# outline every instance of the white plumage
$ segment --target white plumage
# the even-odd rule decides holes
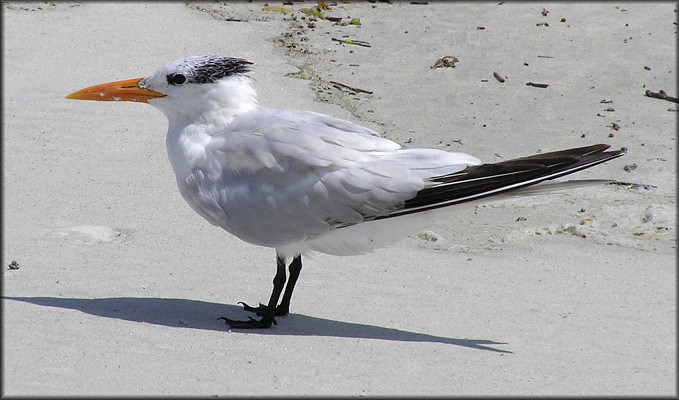
[[[242,75],[234,75],[208,85],[197,85],[184,93],[188,86],[179,87],[168,84],[167,75],[182,70],[176,62],[167,65],[141,82],[140,86],[168,95],[148,101],[168,116],[167,149],[180,192],[191,207],[211,223],[250,243],[275,248],[282,257],[289,257],[313,250],[339,255],[360,254],[388,243],[370,242],[367,232],[354,233],[349,225],[359,224],[367,217],[388,215],[426,186],[428,178],[460,171],[470,165],[481,164],[477,158],[461,153],[452,153],[434,149],[402,149],[397,143],[379,137],[374,131],[347,121],[308,111],[280,110],[259,106],[250,79]],[[346,230],[341,248],[328,243],[323,237],[340,226]],[[383,230],[375,223],[372,228],[378,233]],[[183,63],[200,62],[200,57]]]
[[[439,213],[449,213],[456,204],[474,201],[565,175],[619,157],[623,151],[606,152],[608,145],[596,145],[533,156],[494,164],[484,164],[470,155],[431,149],[403,149],[396,143],[378,136],[376,132],[350,122],[307,111],[281,110],[260,106],[247,73],[251,63],[241,59],[204,56],[171,62],[146,78],[93,86],[66,96],[73,99],[147,102],[162,111],[168,118],[167,149],[181,195],[194,210],[211,223],[250,243],[276,248],[278,267],[270,303],[256,308],[244,305],[246,309],[262,316],[262,320],[236,321],[224,318],[232,327],[265,328],[275,323],[274,315],[287,315],[292,291],[301,267],[301,254],[313,250],[338,255],[361,254],[386,245],[435,221]],[[276,306],[285,282],[285,259],[291,257],[290,277],[280,305]]]

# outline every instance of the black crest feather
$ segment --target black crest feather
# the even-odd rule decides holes
[[[208,83],[213,83],[223,78],[238,74],[243,74],[249,72],[253,63],[243,59],[236,58],[209,56],[199,56],[186,59],[181,67],[186,68],[188,82],[201,84]]]

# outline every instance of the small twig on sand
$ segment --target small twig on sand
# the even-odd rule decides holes
[[[367,42],[358,40],[348,39],[343,39],[331,38],[331,40],[339,42],[343,44],[352,45],[356,45],[364,47],[371,47],[371,45]]]
[[[505,79],[496,72],[493,72],[493,76],[501,83],[504,83],[505,81]]]
[[[359,92],[369,94],[373,94],[373,92],[371,91],[358,88],[347,85],[339,82],[333,81],[328,81],[331,83],[337,86],[343,87],[350,90],[355,92]]]
[[[645,95],[648,97],[656,98],[666,100],[677,103],[679,103],[679,98],[670,96],[663,90],[661,90],[658,92],[653,92],[649,90],[645,90]]]
[[[525,84],[528,86],[529,86],[541,88],[547,88],[549,86],[548,84],[540,83],[529,82]]]

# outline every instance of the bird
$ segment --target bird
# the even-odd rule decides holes
[[[254,64],[246,59],[208,55],[190,57],[168,63],[149,76],[91,86],[67,95],[67,99],[102,101],[125,101],[147,103],[160,110],[168,119],[166,147],[180,194],[192,209],[210,223],[251,244],[272,248],[276,250],[276,270],[269,302],[255,307],[239,301],[245,310],[258,316],[242,320],[219,317],[232,329],[267,329],[277,324],[276,317],[288,315],[292,294],[302,268],[302,255],[318,252],[342,256],[368,253],[423,229],[464,205],[512,194],[520,195],[532,185],[573,173],[622,156],[627,149],[611,150],[606,143],[545,153],[494,163],[485,163],[469,154],[426,148],[406,148],[359,124],[311,111],[268,108],[259,104],[250,73]]]

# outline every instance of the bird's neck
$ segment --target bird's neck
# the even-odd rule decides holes
[[[210,85],[198,86],[192,96],[186,96],[184,101],[174,103],[164,108],[162,104],[157,105],[167,116],[171,130],[180,130],[187,125],[216,125],[224,127],[229,125],[236,117],[251,111],[258,107],[256,92],[251,83],[250,78],[243,76],[235,76]]]
[[[181,189],[187,175],[198,166],[209,166],[210,161],[208,155],[207,147],[215,135],[224,135],[233,121],[237,118],[255,110],[259,107],[256,97],[256,92],[245,76],[226,79],[209,86],[198,87],[194,94],[184,97],[188,100],[181,102],[174,102],[169,107],[157,101],[157,106],[166,114],[169,124],[166,142],[169,158]]]

